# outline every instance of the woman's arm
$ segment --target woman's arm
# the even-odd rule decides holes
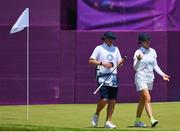
[[[163,77],[163,80],[169,81],[170,76],[169,76],[163,72],[162,71],[158,65],[157,62],[157,60],[155,58],[154,69],[159,75]]]
[[[157,62],[156,58],[154,64],[154,69],[159,75],[163,77],[165,75],[164,71],[163,73],[162,71],[158,65]]]

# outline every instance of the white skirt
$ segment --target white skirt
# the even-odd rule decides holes
[[[143,90],[144,89],[152,90],[153,88],[153,82],[136,82],[136,90],[139,91]]]

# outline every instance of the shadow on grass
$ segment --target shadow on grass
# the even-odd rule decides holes
[[[138,128],[140,129],[151,128],[150,126],[142,127],[140,128],[141,127],[131,126],[127,126],[127,128]]]
[[[72,128],[56,127],[50,126],[46,126],[30,125],[14,124],[0,124],[0,131],[154,131],[153,129],[139,128],[138,128],[134,126],[127,126],[127,128],[122,128],[110,129],[102,127],[92,127]],[[148,128],[150,128],[149,126]]]

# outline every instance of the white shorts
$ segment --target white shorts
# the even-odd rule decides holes
[[[139,91],[143,90],[144,89],[152,90],[153,86],[153,82],[147,83],[149,82],[139,82],[137,83],[136,84],[136,90]]]

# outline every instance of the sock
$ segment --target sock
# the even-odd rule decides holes
[[[136,122],[140,122],[140,117],[136,117],[135,123]]]
[[[154,122],[155,120],[156,119],[152,116],[153,117],[150,117],[151,122]]]

